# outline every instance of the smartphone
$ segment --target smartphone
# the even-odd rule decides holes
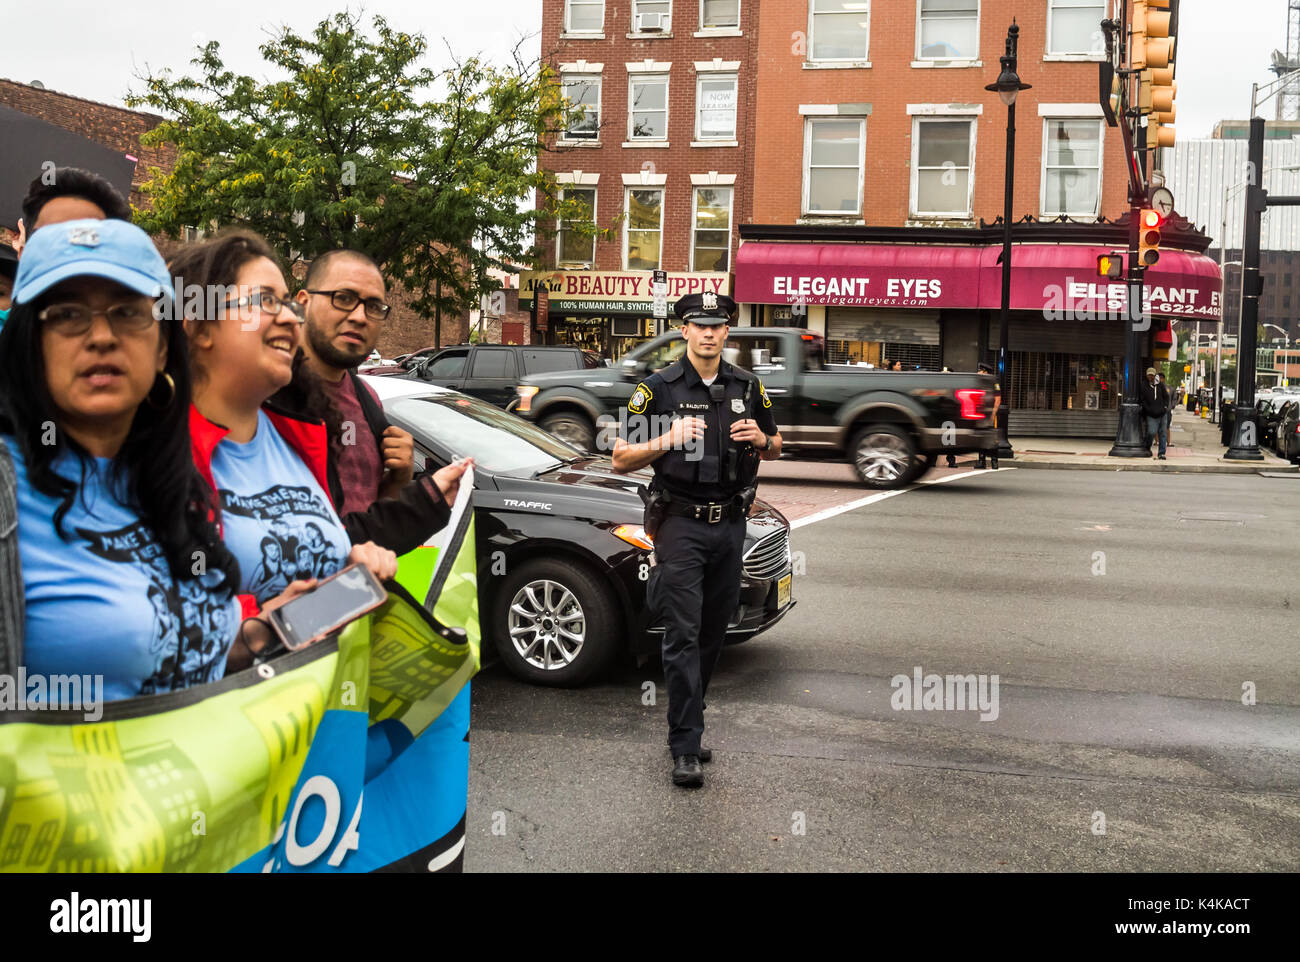
[[[314,589],[269,612],[267,619],[288,650],[297,650],[328,635],[381,605],[387,600],[387,592],[369,569],[361,564],[352,564],[326,579],[321,580]]]

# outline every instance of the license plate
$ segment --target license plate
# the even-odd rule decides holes
[[[792,578],[792,574],[787,574],[778,581],[777,592],[777,610],[780,610],[787,606],[791,598]]]

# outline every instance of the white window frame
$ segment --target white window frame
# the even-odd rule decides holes
[[[629,266],[629,234],[632,229],[630,225],[630,192],[635,191],[657,191],[661,195],[660,212],[660,219],[658,231],[659,244],[656,261],[661,270],[663,266],[663,239],[666,202],[667,193],[665,185],[624,185],[624,223],[622,247],[622,260],[623,270],[632,270]],[[648,228],[636,228],[641,231]]]
[[[1070,51],[1060,51],[1051,49],[1051,41],[1053,33],[1052,20],[1056,6],[1068,0],[1047,0],[1046,21],[1046,28],[1044,38],[1045,60],[1073,60],[1096,61],[1105,59],[1104,39],[1100,50]],[[1098,21],[1106,16],[1109,11],[1109,0],[1099,0],[1102,7],[1102,17]],[[1083,6],[1092,4],[1079,3],[1074,5]],[[1096,33],[1101,35],[1099,24]]]
[[[804,216],[849,217],[859,221],[863,218],[863,211],[865,180],[865,149],[867,117],[859,115],[807,116],[805,120],[801,209]],[[813,138],[812,132],[815,124],[826,121],[857,121],[860,126],[857,195],[857,205],[855,211],[819,211],[810,209],[811,182],[812,176],[811,153]]]
[[[576,2],[586,5],[600,3],[601,13],[601,27],[596,30],[574,30],[571,25],[571,12],[575,0],[565,0],[564,13],[563,33],[567,35],[582,36],[595,36],[603,34],[605,14],[605,0],[576,0]]]
[[[665,143],[669,141],[669,134],[671,81],[669,72],[659,73],[630,73],[628,78],[627,117],[627,142],[632,144],[645,143]],[[664,87],[664,133],[663,137],[637,137],[634,133],[634,114],[636,110],[634,102],[634,84],[662,80]]]
[[[870,58],[871,26],[871,5],[872,0],[868,0],[866,40],[861,57],[835,58],[814,58],[815,40],[815,0],[808,0],[808,18],[807,49],[806,58],[809,63],[820,64],[858,64],[869,65]],[[837,15],[834,11],[822,15]]]
[[[976,116],[971,113],[960,113],[944,114],[927,112],[923,115],[913,115],[911,168],[909,198],[909,216],[913,219],[941,219],[970,220],[973,215],[973,196],[975,181],[976,144],[978,125]],[[919,162],[921,127],[924,123],[966,121],[969,127],[968,178],[967,207],[965,211],[920,211],[919,206],[919,189],[920,171]]]
[[[595,264],[597,237],[593,234],[591,241],[591,259],[581,261],[567,261],[562,258],[563,240],[563,221],[557,218],[556,227],[556,254],[555,261],[557,268],[579,266],[593,268]],[[562,199],[566,198],[569,191],[590,191],[592,195],[592,224],[596,223],[599,195],[598,184],[588,184],[568,183],[561,190]]]
[[[672,34],[674,19],[673,0],[632,0],[631,9],[631,21],[629,25],[629,34],[641,37],[666,37]],[[668,3],[668,27],[661,32],[654,32],[644,33],[639,29],[638,22],[640,12],[639,8],[642,3]]]
[[[1043,129],[1043,142],[1041,154],[1040,177],[1040,218],[1057,217],[1063,214],[1072,218],[1100,217],[1104,190],[1105,152],[1104,147],[1105,123],[1103,118],[1097,116],[1088,110],[1095,105],[1085,105],[1085,111],[1065,113],[1042,113]],[[1098,185],[1096,209],[1090,213],[1074,213],[1059,211],[1048,213],[1046,201],[1047,189],[1048,156],[1051,123],[1063,121],[1087,122],[1092,121],[1099,125],[1098,145],[1097,178]]]
[[[741,8],[742,0],[736,0],[737,4],[737,20],[734,25],[720,26],[705,26],[704,17],[705,0],[699,0],[699,18],[698,22],[700,31],[711,33],[715,31],[739,31],[741,22]]]
[[[568,78],[589,78],[597,85],[596,114],[596,131],[594,137],[573,137],[569,129],[562,130],[559,140],[564,143],[599,145],[601,138],[601,126],[603,115],[603,72],[595,69],[580,69],[566,70],[562,68],[560,74],[560,81],[562,94]]]
[[[698,223],[698,209],[699,191],[704,190],[711,190],[726,189],[731,193],[728,208],[727,237],[727,271],[732,270],[734,266],[731,259],[731,244],[734,220],[735,188],[734,184],[717,184],[715,185],[697,185],[692,187],[691,228],[691,237],[689,259],[690,270],[695,273],[696,236],[699,230]],[[716,248],[705,248],[712,250]]]
[[[730,72],[699,72],[697,76],[695,96],[695,142],[717,142],[726,143],[735,142],[738,136],[739,116],[739,78],[738,73]],[[723,80],[729,78],[733,83],[734,96],[733,105],[733,126],[730,136],[721,136],[705,137],[701,125],[701,87],[704,82]]]
[[[929,64],[943,64],[952,63],[969,64],[973,65],[981,60],[979,46],[983,10],[981,0],[973,0],[976,8],[975,25],[975,33],[977,48],[974,56],[954,58],[926,57],[922,55],[922,14],[923,0],[917,0],[916,5],[915,40],[914,59],[918,62]]]

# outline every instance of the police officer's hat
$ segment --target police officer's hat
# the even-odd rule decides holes
[[[683,323],[689,321],[696,324],[706,325],[729,324],[735,319],[737,312],[737,304],[733,298],[712,292],[704,292],[684,296],[675,303],[674,312]]]

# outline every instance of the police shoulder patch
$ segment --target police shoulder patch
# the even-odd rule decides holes
[[[760,379],[758,385],[764,408],[771,408],[771,402]]]
[[[649,387],[643,382],[636,388],[628,402],[628,411],[634,414],[642,414],[646,411],[649,401],[653,398],[653,394]]]

